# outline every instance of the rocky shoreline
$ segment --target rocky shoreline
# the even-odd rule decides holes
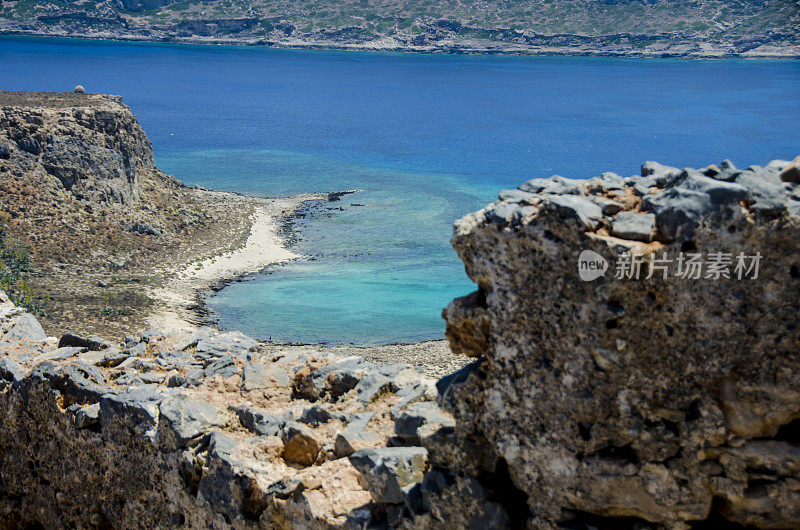
[[[187,186],[155,169],[150,144],[131,112],[117,97],[87,94],[0,92],[0,146],[6,147],[0,160],[0,175],[9,175],[0,186],[0,200],[11,214],[6,238],[25,248],[31,259],[29,283],[42,309],[38,315],[47,330],[70,326],[74,332],[115,336],[136,328],[189,329],[217,325],[204,308],[205,295],[278,263],[299,257],[291,251],[294,218],[353,191],[306,194],[284,198],[260,198]],[[462,366],[463,361],[451,353],[444,340],[411,344],[388,345],[379,348],[336,346],[337,353],[423,365],[430,375],[442,375]],[[44,181],[62,203],[56,208],[47,200],[31,200],[34,186],[41,186]],[[141,153],[142,160],[135,172],[124,173],[122,160],[130,152]],[[68,238],[57,226],[66,216],[77,230]],[[65,191],[59,176],[69,183],[76,172],[84,176]],[[91,153],[97,160],[82,167],[83,153]],[[159,215],[158,211],[172,209],[178,221]],[[92,247],[106,238],[110,242],[102,251]],[[40,161],[58,157],[58,168]],[[21,139],[25,134],[35,139],[36,145]],[[20,149],[20,142],[37,154]],[[112,140],[104,130],[116,131]],[[324,347],[308,346],[321,352]]]
[[[213,45],[246,46],[283,49],[373,52],[426,53],[439,54],[534,56],[570,56],[657,59],[661,58],[705,60],[712,59],[800,59],[800,45],[737,43],[718,43],[669,39],[642,44],[631,44],[627,42],[641,37],[645,41],[653,41],[652,36],[613,35],[596,38],[600,44],[586,44],[581,42],[597,40],[583,35],[538,35],[529,43],[492,42],[476,40],[447,40],[418,45],[395,38],[383,38],[370,41],[342,41],[324,38],[290,38],[273,40],[260,38],[239,38],[227,36],[180,36],[167,32],[160,35],[150,29],[141,34],[95,31],[83,33],[40,30],[5,29],[0,26],[0,35],[155,43],[169,43],[193,45]],[[604,38],[610,43],[602,43]]]
[[[456,222],[452,243],[479,289],[444,309],[449,346],[471,364],[437,380],[408,364],[379,362],[301,346],[265,345],[243,335],[206,328],[144,331],[118,341],[71,333],[49,338],[35,318],[0,293],[0,409],[3,480],[0,486],[0,521],[7,526],[250,528],[532,528],[541,529],[792,528],[800,525],[800,396],[797,392],[800,357],[796,310],[799,300],[800,157],[737,170],[729,161],[699,169],[678,169],[646,161],[640,176],[624,177],[609,172],[585,182],[555,177],[535,179],[499,193],[499,200]],[[680,264],[683,254],[704,258],[696,277],[662,272],[665,263]],[[744,271],[734,267],[737,251],[752,262]],[[587,249],[593,263],[607,266],[583,267]]]

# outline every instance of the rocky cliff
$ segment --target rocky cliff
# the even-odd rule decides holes
[[[765,528],[787,528],[800,526],[800,333],[797,310],[800,305],[800,182],[797,161],[738,169],[727,162],[701,169],[678,169],[651,162],[643,164],[641,176],[623,178],[610,172],[584,182],[555,177],[528,181],[515,190],[501,191],[499,201],[457,222],[453,241],[479,291],[452,303],[444,313],[452,346],[479,359],[471,373],[442,396],[463,437],[485,440],[484,445],[505,462],[535,526],[685,527],[701,520],[713,526],[736,524]],[[475,472],[472,460],[448,461],[468,475]]]
[[[500,194],[500,200],[456,223],[453,241],[479,291],[454,302],[444,311],[452,348],[477,360],[436,382],[406,364],[373,362],[295,347],[267,348],[240,334],[210,330],[152,330],[117,341],[69,333],[48,338],[35,318],[0,295],[0,460],[0,518],[5,526],[252,528],[794,528],[800,526],[800,364],[798,231],[800,227],[800,160],[738,170],[728,162],[694,171],[644,163],[641,176],[623,178],[610,172],[589,180],[536,179]]]
[[[139,201],[141,193],[140,174],[155,170],[152,148],[149,141],[128,107],[123,104],[121,98],[107,95],[10,92],[0,91],[0,156],[4,161],[2,170],[16,176],[31,173],[42,179],[57,181],[77,198],[100,203],[134,204]]]
[[[84,331],[122,331],[132,325],[143,326],[142,315],[150,307],[149,289],[164,281],[164,271],[176,260],[196,257],[206,251],[237,244],[248,232],[248,205],[235,209],[201,191],[190,188],[154,167],[152,146],[131,110],[118,97],[98,94],[0,91],[0,284],[17,302],[36,310],[46,327],[53,325],[56,329],[75,322]]]

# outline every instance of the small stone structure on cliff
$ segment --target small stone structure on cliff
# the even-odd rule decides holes
[[[609,172],[592,180],[536,179],[500,194],[500,200],[456,223],[453,244],[480,290],[451,304],[444,312],[451,347],[477,360],[439,382],[423,377],[416,367],[314,353],[295,346],[271,353],[241,334],[210,329],[149,331],[117,341],[69,334],[50,338],[34,318],[0,295],[0,454],[0,520],[6,526],[285,528],[744,528],[800,527],[800,252],[800,160],[738,170],[728,163],[692,171],[645,163],[640,176],[623,178]],[[697,279],[685,270],[701,261]]]

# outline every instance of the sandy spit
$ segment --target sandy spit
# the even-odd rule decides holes
[[[163,303],[147,320],[150,326],[163,329],[183,329],[196,327],[205,323],[202,311],[202,296],[210,290],[218,289],[226,284],[259,272],[269,266],[297,259],[299,255],[289,250],[280,232],[282,222],[291,217],[305,202],[325,200],[329,197],[327,193],[303,194],[285,198],[255,198],[220,192],[206,192],[215,195],[217,199],[229,202],[231,208],[251,208],[249,235],[242,246],[225,252],[201,257],[182,264],[168,272],[168,277],[163,286],[154,290],[153,297]],[[236,239],[236,234],[231,232],[231,240]]]

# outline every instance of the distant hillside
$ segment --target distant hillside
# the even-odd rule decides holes
[[[0,32],[130,39],[259,44],[279,46],[501,53],[560,53],[658,56],[800,56],[800,2],[789,0],[707,0],[541,0],[530,2],[507,0],[492,2],[467,0],[343,0],[335,3],[318,0],[180,0],[107,0],[101,1],[37,0],[2,1]]]

